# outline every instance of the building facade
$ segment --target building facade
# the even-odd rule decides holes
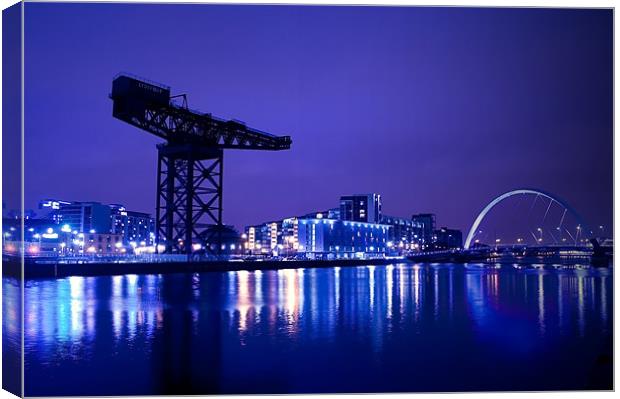
[[[243,244],[248,253],[258,255],[285,256],[283,257],[300,256],[306,258],[349,258],[375,256],[383,255],[388,251],[391,226],[383,224],[347,221],[325,217],[330,212],[318,212],[298,217],[287,218],[280,221],[272,221],[246,228],[245,236],[247,241]]]
[[[391,227],[390,232],[389,242],[391,242],[396,252],[420,251],[423,244],[424,226],[421,222],[412,219],[383,215],[382,218],[382,223]]]
[[[128,248],[138,246],[153,246],[155,239],[155,221],[149,214],[127,210],[123,205],[115,204],[108,205],[95,202],[74,202],[51,199],[40,201],[39,208],[49,211],[48,218],[56,224],[67,228],[76,233],[89,234],[110,234],[114,237],[119,236],[124,247]]]
[[[109,233],[111,226],[111,210],[109,206],[96,202],[72,202],[48,199],[40,202],[40,208],[50,210],[49,218],[50,218],[60,225],[68,225],[74,230],[81,232],[88,232],[92,231],[102,233]]]
[[[111,213],[111,233],[120,235],[122,238],[123,245],[131,245],[132,242],[142,245],[143,244],[149,246],[153,245],[155,240],[155,221],[149,214],[145,213],[126,210],[124,206],[116,204],[110,205]]]
[[[370,194],[344,196],[340,197],[339,220],[353,221],[367,223],[381,223],[381,217],[382,208],[381,203],[381,195],[372,193]]]
[[[417,214],[413,215],[411,219],[416,223],[422,226],[422,234],[420,244],[420,250],[428,250],[432,249],[432,245],[434,240],[434,235],[436,228],[436,219],[435,214],[427,213]]]

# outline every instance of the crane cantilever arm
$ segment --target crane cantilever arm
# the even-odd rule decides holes
[[[290,136],[277,136],[247,127],[244,123],[233,120],[223,120],[206,114],[173,104],[170,100],[170,89],[166,86],[154,84],[127,76],[121,75],[114,80],[111,97],[114,102],[113,116],[123,121],[164,139],[171,143],[190,144],[208,147],[226,149],[281,150],[289,149],[292,142]]]

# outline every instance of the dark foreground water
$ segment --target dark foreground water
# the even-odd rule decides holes
[[[25,298],[25,395],[79,395],[345,392],[501,390],[612,389],[612,275],[610,270],[557,270],[551,267],[542,270],[453,265],[397,265],[338,268],[143,276],[81,277],[26,282]],[[18,282],[3,279],[4,293],[10,292]]]

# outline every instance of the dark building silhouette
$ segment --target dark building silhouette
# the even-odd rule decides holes
[[[433,249],[439,250],[454,249],[458,249],[462,247],[462,232],[459,230],[443,227],[435,231],[434,236],[433,245]]]

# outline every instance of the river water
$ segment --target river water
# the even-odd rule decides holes
[[[612,389],[613,274],[610,269],[517,268],[510,266],[397,264],[384,266],[158,275],[86,277],[26,281],[25,295],[25,392],[27,396],[69,395],[374,392],[419,391]],[[3,318],[5,351],[17,342],[15,317]],[[4,295],[19,292],[17,280],[3,279]]]

